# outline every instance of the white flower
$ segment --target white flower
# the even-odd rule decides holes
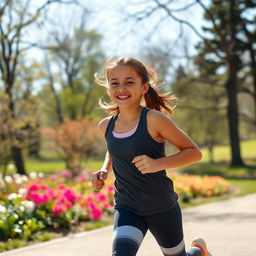
[[[14,174],[13,175],[14,180],[15,179],[20,178],[21,175],[17,173],[16,173]]]
[[[5,176],[4,179],[6,182],[6,183],[10,183],[9,184],[13,182],[13,178],[10,176]]]
[[[14,200],[15,199],[20,198],[20,195],[15,193],[12,193],[8,195],[8,199],[10,200]]]
[[[37,173],[35,172],[31,172],[30,171],[29,176],[31,179],[36,179],[37,177]]]
[[[14,232],[18,233],[22,233],[22,229],[18,228],[16,228],[15,227]]]
[[[23,179],[20,177],[15,179],[16,184],[20,184],[23,183]]]
[[[9,164],[7,167],[7,169],[11,171],[15,169],[15,165],[13,164]]]
[[[24,212],[25,210],[25,206],[24,205],[20,205],[19,208],[21,212]]]
[[[3,213],[7,212],[6,211],[6,208],[4,206],[0,205],[0,214]]]
[[[43,178],[44,177],[44,173],[43,172],[39,172],[38,175],[39,178]]]
[[[21,206],[22,204],[25,208],[26,212],[30,214],[34,211],[35,207],[35,205],[33,201],[32,201],[25,200],[21,202]]]
[[[27,193],[27,189],[25,188],[21,188],[18,190],[18,194],[21,196],[25,195]]]
[[[21,177],[23,181],[23,182],[27,182],[28,181],[28,177],[25,175],[21,175]]]

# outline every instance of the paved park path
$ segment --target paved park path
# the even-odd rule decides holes
[[[253,194],[225,201],[207,204],[183,210],[183,221],[186,246],[189,246],[194,237],[201,236],[207,241],[208,247],[214,256],[256,256],[256,194]],[[98,230],[86,232],[63,238],[53,240],[35,245],[14,250],[0,254],[0,256],[111,256],[112,225]],[[152,235],[148,232],[137,255],[138,256],[163,256]]]

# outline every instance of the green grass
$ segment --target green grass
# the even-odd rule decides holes
[[[219,145],[214,148],[214,160],[217,162],[213,164],[208,164],[208,152],[206,148],[202,148],[203,159],[197,164],[187,167],[177,168],[179,170],[197,169],[197,173],[200,174],[200,170],[205,170],[205,172],[214,173],[218,175],[222,175],[228,172],[232,173],[249,174],[256,174],[256,140],[250,140],[241,142],[241,149],[242,155],[247,167],[243,168],[231,168],[227,167],[229,162],[230,156],[230,151],[228,145]],[[34,171],[39,172],[39,171],[47,173],[65,169],[65,163],[53,150],[48,148],[44,148],[40,154],[40,159],[26,158],[25,160],[26,166],[26,170],[29,172]],[[94,160],[88,159],[82,163],[82,167],[88,169],[97,170],[101,168],[103,160]],[[174,150],[169,147],[167,149],[167,154],[171,154]]]
[[[5,252],[3,251],[11,250],[26,246],[38,243],[38,242],[42,242],[54,239],[60,237],[60,235],[53,232],[44,231],[37,233],[37,234],[34,238],[34,240],[26,241],[27,240],[17,239],[8,239],[7,241],[3,241],[5,242],[0,241],[0,252]]]
[[[230,166],[226,164],[214,163],[215,164],[201,163],[201,162],[195,164],[178,169],[181,173],[186,173],[198,175],[215,175],[224,177],[228,178],[235,177],[245,177],[243,178],[250,177],[256,177],[256,165],[252,166],[253,165],[249,165],[242,167],[230,167]]]
[[[256,158],[256,140],[252,140],[248,141],[242,141],[241,144],[241,152],[242,158],[249,159]],[[231,156],[230,148],[229,145],[218,145],[220,146],[215,146],[213,152],[214,157],[214,161],[219,162],[225,161],[223,162],[225,162],[229,160]],[[208,151],[206,148],[202,148],[202,152],[203,156],[201,162],[205,163],[209,161],[209,156]]]
[[[66,169],[66,168],[65,164],[63,160],[58,158],[48,158],[50,159],[44,158],[37,159],[31,158],[27,158],[25,161],[26,165],[26,169],[28,173],[33,171],[37,172],[52,173],[58,171],[60,171]],[[88,169],[97,170],[101,168],[103,161],[101,160],[96,160],[88,159],[88,160],[82,162],[82,167]]]

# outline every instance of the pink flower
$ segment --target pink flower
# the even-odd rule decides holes
[[[104,208],[108,208],[113,206],[113,205],[108,203],[104,203],[103,206]]]
[[[64,184],[60,184],[57,186],[57,190],[58,189],[62,190],[67,188],[68,187]]]
[[[77,198],[73,191],[71,189],[67,189],[63,194],[72,204],[74,204]]]
[[[102,211],[101,209],[95,208],[93,209],[92,210],[92,218],[96,220],[100,218],[101,217],[103,212]]]
[[[89,202],[88,205],[91,209],[95,209],[96,207],[94,203],[93,202]]]
[[[108,192],[110,192],[114,190],[114,186],[109,186],[106,188]]]
[[[66,209],[64,205],[60,204],[58,204],[56,203],[53,207],[53,211],[52,209],[53,214],[57,217],[59,217],[59,214],[66,211]]]
[[[65,178],[71,178],[72,176],[72,174],[70,170],[64,170],[64,171],[60,173],[60,177]]]
[[[102,201],[106,201],[106,196],[104,194],[100,194],[100,193],[96,195],[97,198]]]
[[[34,190],[38,190],[39,188],[40,187],[36,184],[31,184],[29,188],[29,190],[34,191]]]
[[[57,175],[55,174],[52,175],[48,178],[52,181],[56,181],[57,179]]]
[[[32,184],[32,185],[28,187],[28,191],[26,196],[25,194],[25,199],[30,200],[32,200],[35,204],[46,203],[50,200],[54,198],[54,193],[53,189],[44,184],[36,185],[37,184]]]
[[[86,179],[83,174],[80,174],[77,180],[79,181],[77,182],[82,182],[86,181]]]

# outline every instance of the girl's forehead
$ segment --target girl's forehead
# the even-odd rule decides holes
[[[118,78],[125,77],[132,77],[136,78],[139,77],[136,71],[132,66],[128,65],[119,65],[117,66],[112,68],[108,70],[107,74],[108,78],[108,80],[114,77]]]

